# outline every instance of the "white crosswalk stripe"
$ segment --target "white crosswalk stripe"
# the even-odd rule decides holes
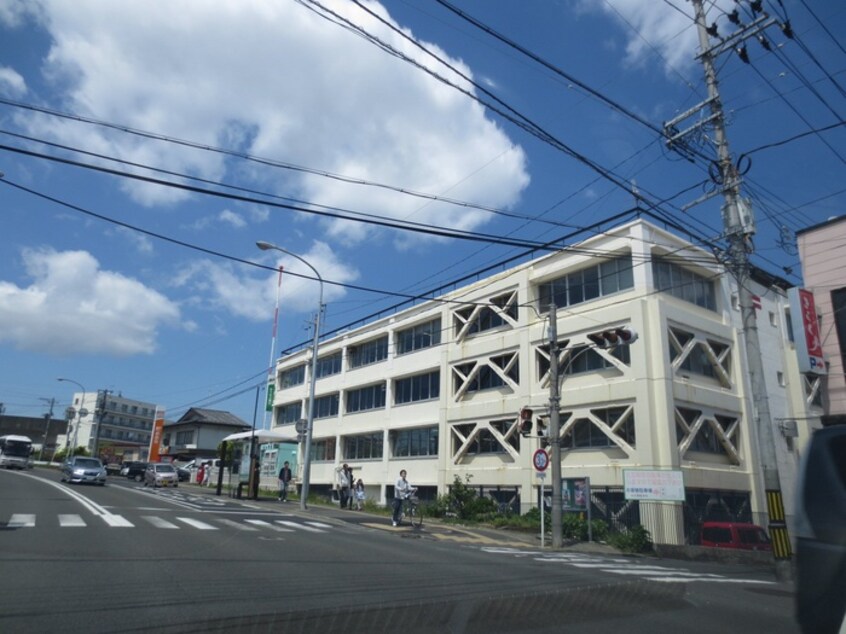
[[[522,550],[517,548],[483,547],[483,551],[495,554],[509,555],[515,557],[530,557],[536,561],[547,564],[556,564],[585,569],[593,569],[624,576],[638,576],[651,581],[667,583],[683,583],[695,581],[723,583],[746,583],[771,584],[775,582],[752,579],[733,579],[720,574],[692,572],[686,569],[638,562],[627,559],[590,555],[562,553],[545,553],[541,551]]]
[[[306,520],[299,521],[246,518],[239,520],[218,517],[202,520],[187,516],[167,517],[156,515],[141,515],[142,525],[150,526],[159,529],[170,530],[191,529],[211,531],[227,528],[245,532],[273,531],[279,533],[293,533],[297,532],[322,533],[332,529],[332,525],[323,522]],[[78,514],[57,514],[58,524],[60,528],[90,528],[99,524]],[[109,513],[93,514],[111,528],[137,528],[136,524],[121,515]],[[5,525],[8,528],[36,528],[36,514],[17,513],[11,515]],[[47,525],[55,526],[55,522],[48,517]]]
[[[256,519],[247,519],[245,521],[253,525],[272,530],[279,532],[294,532],[292,529],[280,527],[273,524],[264,520]]]
[[[7,524],[7,528],[16,528],[35,527],[35,514],[13,514]]]
[[[86,523],[81,516],[74,514],[59,514],[59,523],[61,527],[84,527],[88,525]]]
[[[143,516],[141,517],[157,528],[170,529],[179,529],[179,526],[160,517],[154,516]]]
[[[202,530],[218,530],[217,528],[211,525],[192,518],[182,517],[177,517],[176,519],[195,528]]]

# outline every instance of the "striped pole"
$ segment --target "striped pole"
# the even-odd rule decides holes
[[[267,400],[265,410],[263,416],[262,429],[268,429],[267,418],[268,411],[272,411],[272,399],[276,389],[271,390],[271,383],[275,389],[275,369],[274,362],[277,335],[278,317],[280,301],[281,285],[283,268],[280,264],[279,268],[276,295],[276,300],[272,328],[272,334],[270,352],[270,357],[268,366],[267,387]]]

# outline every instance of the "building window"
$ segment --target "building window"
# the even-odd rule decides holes
[[[339,411],[339,393],[334,393],[332,394],[316,398],[314,401],[314,419],[333,417],[337,416]]]
[[[283,389],[303,384],[305,380],[305,363],[291,368],[284,370],[279,373],[279,381],[280,389]]]
[[[613,447],[619,446],[614,439],[619,439],[631,447],[635,447],[635,420],[632,406],[601,409],[593,409],[589,411],[589,415],[570,421],[565,425],[561,443],[562,447],[573,449]]]
[[[325,440],[316,440],[312,442],[311,449],[311,457],[313,461],[327,461],[331,462],[335,460],[336,448],[335,439],[327,439]]]
[[[492,298],[485,304],[476,304],[456,310],[453,314],[456,333],[456,339],[498,328],[502,326],[512,326],[516,324],[518,318],[517,291]]]
[[[318,358],[316,366],[316,378],[321,378],[337,374],[341,372],[342,354],[340,351],[322,358]]]
[[[781,371],[777,371],[777,381],[779,386],[784,387],[786,386],[786,381],[784,373]]]
[[[677,372],[685,372],[714,379],[720,382],[723,387],[731,388],[731,347],[727,344],[709,339],[702,339],[689,332],[684,331],[678,328],[671,327],[668,334],[669,340],[669,357]]]
[[[559,368],[560,375],[574,375],[594,372],[609,369],[616,369],[614,364],[592,347],[587,345],[574,345],[570,350],[568,355]],[[536,357],[538,365],[538,376],[543,377],[550,371],[550,347],[548,343],[537,348]],[[619,345],[605,351],[626,365],[630,365],[630,347],[626,345]],[[559,342],[559,348],[563,350],[568,347],[568,341]]]
[[[417,375],[400,379],[396,379],[394,383],[394,401],[396,405],[439,398],[440,376],[439,369],[429,373]]]
[[[391,431],[392,453],[393,457],[403,457],[438,456],[438,427],[430,427],[425,428],[406,430]]]
[[[654,285],[658,291],[668,293],[673,296],[716,312],[716,299],[715,286],[713,280],[669,261],[659,256],[652,256],[652,262]]]
[[[189,430],[185,431],[178,431],[176,434],[176,445],[181,446],[189,445],[194,443],[195,430]]]
[[[441,318],[432,320],[407,329],[401,330],[396,333],[396,351],[397,355],[405,354],[420,349],[431,347],[441,343]]]
[[[632,259],[630,253],[626,255],[611,259],[600,264],[582,269],[538,285],[538,304],[540,312],[548,312],[550,305],[554,302],[557,308],[578,304],[633,287]]]
[[[383,436],[381,432],[344,437],[344,460],[359,460],[380,459],[383,455]]]
[[[386,383],[382,383],[353,390],[346,391],[346,412],[351,413],[384,408],[386,401]]]
[[[301,401],[297,401],[290,403],[284,404],[278,407],[277,423],[281,424],[296,423],[302,416],[302,405]]]
[[[388,336],[386,335],[378,339],[353,346],[348,347],[349,368],[355,368],[379,362],[387,359],[388,353]]]

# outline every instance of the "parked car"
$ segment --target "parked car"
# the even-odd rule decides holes
[[[748,550],[772,551],[772,545],[766,531],[760,526],[749,523],[719,522],[704,522],[701,531],[701,546]]]
[[[144,473],[148,463],[144,462],[133,461],[131,462],[125,463],[120,472],[121,475],[130,479],[133,479],[137,482],[141,482],[144,478]]]
[[[104,486],[107,479],[107,473],[100,459],[81,456],[73,456],[63,464],[61,471],[61,481],[71,483],[91,483]]]
[[[178,487],[178,476],[176,468],[171,463],[148,463],[144,475],[144,485],[149,486],[158,487],[162,486],[166,487],[170,486],[174,487]]]
[[[804,634],[826,634],[846,631],[846,496],[846,426],[836,425],[816,431],[809,442],[803,456],[798,485],[794,532],[796,540],[796,593],[797,619]]]
[[[192,471],[190,469],[183,467],[177,467],[178,482],[186,482],[190,480]]]

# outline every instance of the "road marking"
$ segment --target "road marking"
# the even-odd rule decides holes
[[[59,514],[59,523],[61,527],[83,527],[87,526],[87,525],[80,515],[73,514]]]
[[[303,524],[299,524],[294,522],[283,520],[277,520],[276,523],[285,526],[293,527],[299,529],[311,532],[322,533],[326,532],[324,530]]]
[[[124,527],[131,528],[135,526],[123,517],[119,515],[108,514],[104,514],[99,516],[111,527]]]
[[[225,525],[244,531],[255,531],[260,530],[253,526],[249,526],[240,522],[236,522],[236,521],[225,518],[218,518],[217,521]]]
[[[328,524],[323,523],[314,521],[307,521],[304,523],[320,528],[325,528],[329,529],[333,528],[333,526]]]
[[[170,529],[179,529],[180,527],[173,523],[160,517],[154,516],[142,516],[144,519],[157,528]]]
[[[35,527],[35,514],[13,514],[7,524],[7,528],[20,528]]]
[[[177,517],[176,519],[189,525],[195,528],[202,530],[218,530],[217,528],[204,522],[190,518],[182,517]]]
[[[245,522],[257,526],[280,532],[294,532],[292,529],[286,528],[272,524],[264,520],[254,519],[246,519]]]
[[[493,554],[502,554],[518,557],[530,556],[536,561],[544,563],[557,563],[584,569],[595,569],[612,574],[638,576],[650,581],[669,583],[687,583],[696,581],[703,582],[747,584],[762,584],[771,585],[776,582],[751,579],[735,579],[712,573],[695,573],[683,568],[675,568],[654,564],[645,564],[626,559],[578,554],[559,553],[555,554],[544,553],[533,550],[522,551],[514,548],[498,548],[482,547],[481,551]]]

